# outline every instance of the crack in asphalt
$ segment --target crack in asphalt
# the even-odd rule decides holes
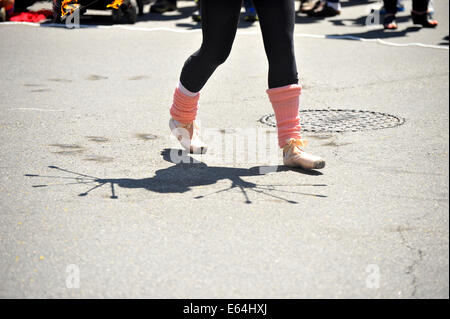
[[[423,251],[421,249],[417,249],[411,246],[408,242],[406,238],[403,233],[409,229],[406,227],[398,226],[397,231],[399,234],[403,245],[417,256],[409,266],[407,266],[405,273],[407,275],[412,276],[411,284],[413,289],[411,296],[412,298],[416,298],[416,296],[418,288],[418,284],[417,282],[418,278],[415,272],[418,265],[423,259],[423,255],[424,255]]]

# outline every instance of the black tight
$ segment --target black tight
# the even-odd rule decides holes
[[[413,0],[413,10],[419,12],[423,12],[427,11],[428,7],[429,0]],[[397,0],[384,0],[384,5],[387,13],[394,14],[398,13],[397,12]]]
[[[226,61],[231,51],[239,20],[242,0],[203,0],[201,6],[203,41],[200,49],[187,59],[183,68],[180,80],[183,86],[192,92],[200,91],[218,66]],[[295,58],[293,40],[293,34],[295,22],[295,13],[294,0],[252,0],[258,15],[263,36],[265,50],[269,63],[269,73],[268,77],[269,89],[298,83],[298,77]]]

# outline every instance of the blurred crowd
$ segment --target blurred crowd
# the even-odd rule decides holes
[[[113,11],[113,17],[119,17],[126,16],[127,20],[122,22],[129,23],[134,23],[136,20],[136,9],[130,0],[48,0],[53,2],[53,10],[52,14],[54,21],[61,21],[78,9],[81,11],[95,5],[94,9],[107,9]],[[324,18],[337,16],[341,14],[342,7],[340,0],[295,0],[300,2],[298,12],[306,17],[315,18]],[[432,0],[412,0],[412,5],[411,16],[413,23],[428,28],[433,28],[439,24],[433,17],[434,10]],[[383,17],[383,25],[385,29],[394,30],[398,28],[396,16],[398,12],[405,11],[404,0],[383,0],[383,7],[378,11]],[[0,22],[10,20],[19,14],[26,12],[28,7],[33,4],[37,0],[0,0]],[[137,8],[137,15],[144,15],[144,4],[151,4],[149,14],[162,14],[177,10],[177,0],[135,0]],[[251,0],[243,0],[243,5],[245,9],[244,20],[248,22],[254,22],[258,21],[257,13]],[[201,22],[201,0],[191,0],[195,2],[197,8],[192,15],[192,19],[196,22]],[[48,18],[48,12],[41,11],[40,14],[44,14],[43,19]],[[356,3],[362,1],[348,0],[348,4]]]

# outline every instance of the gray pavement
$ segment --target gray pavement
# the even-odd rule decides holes
[[[205,158],[204,164],[176,165],[167,158],[168,149],[178,147],[168,133],[168,110],[183,62],[200,44],[201,34],[189,16],[194,3],[181,0],[179,12],[160,17],[146,16],[133,26],[111,27],[104,12],[92,12],[81,22],[91,27],[71,30],[49,26],[0,25],[0,58],[2,62],[0,102],[0,298],[81,298],[85,297],[190,298],[449,298],[449,105],[448,1],[436,1],[436,16],[441,24],[435,31],[415,28],[405,12],[401,14],[399,31],[383,32],[380,27],[368,28],[361,24],[376,2],[345,2],[341,16],[324,20],[310,20],[299,15],[296,27],[296,50],[303,92],[302,108],[316,109],[341,108],[383,112],[406,118],[404,126],[374,131],[304,135],[311,142],[307,149],[326,158],[328,167],[316,174],[280,168],[278,172],[259,174],[258,162],[236,163]],[[273,130],[257,121],[272,110],[265,92],[267,65],[257,23],[253,25],[241,23],[232,53],[227,63],[219,68],[202,92],[200,117],[204,128]],[[370,39],[379,38],[392,44],[420,43],[440,47],[398,46],[373,42],[313,37],[319,35],[349,35]]]

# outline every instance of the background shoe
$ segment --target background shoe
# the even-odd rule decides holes
[[[112,19],[115,24],[134,24],[137,19],[137,15],[135,7],[132,4],[130,0],[114,0],[111,4],[106,7],[112,10]]]
[[[412,10],[411,15],[414,24],[419,24],[426,28],[433,28],[437,27],[438,23],[438,21],[434,19],[433,18],[431,14],[427,12],[423,13],[417,13],[413,11]]]
[[[159,14],[166,12],[178,10],[177,9],[176,1],[164,0],[157,0],[155,4],[151,6],[150,11],[150,13],[161,13]]]
[[[309,12],[308,11],[308,16],[315,17],[332,17],[340,14],[340,11],[328,6],[326,2],[320,2],[320,3],[317,8]]]
[[[244,21],[250,22],[254,22],[258,21],[258,17],[255,9],[253,8],[255,7],[248,7],[250,8],[246,8],[244,16]]]
[[[396,16],[393,14],[388,14],[390,15],[386,15],[383,22],[384,29],[391,30],[396,30],[398,27],[396,20]]]
[[[319,6],[320,2],[321,1],[313,0],[303,0],[300,5],[299,12],[303,13],[307,13],[314,10],[315,9]]]

